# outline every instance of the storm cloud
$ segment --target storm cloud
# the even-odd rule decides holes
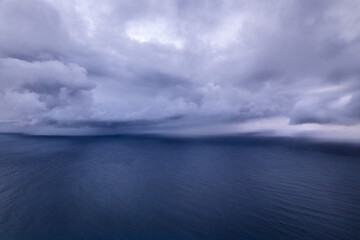
[[[323,128],[360,126],[360,1],[356,0],[276,0],[263,1],[207,0],[190,1],[186,0],[101,1],[87,0],[64,1],[46,0],[0,0],[0,130],[4,132],[22,132],[36,134],[108,134],[128,132],[168,132],[186,129],[221,129],[226,132],[238,131],[237,126],[253,126],[256,122],[268,120],[274,131],[284,127],[294,128],[308,124],[315,124]],[[285,125],[272,125],[274,119],[286,119]]]

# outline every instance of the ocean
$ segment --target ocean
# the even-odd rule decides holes
[[[153,136],[69,137],[36,137],[16,135],[0,135],[0,239],[11,240],[125,239],[162,239],[166,240],[199,239],[289,240],[294,239],[353,240],[360,239],[360,146],[355,144],[324,143],[301,139],[260,137],[255,136],[203,137],[194,138]]]

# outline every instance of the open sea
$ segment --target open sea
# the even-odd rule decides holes
[[[180,138],[141,136],[92,137],[33,137],[17,135],[0,135],[0,240],[50,240],[137,239],[190,240],[195,239],[238,240],[309,240],[313,239],[330,240],[360,240],[360,145],[350,144],[323,143],[283,138],[244,137]]]

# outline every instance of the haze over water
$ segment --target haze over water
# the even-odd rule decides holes
[[[315,143],[297,140],[250,137],[197,138],[129,137],[25,137],[13,135],[1,135],[0,140],[0,238],[8,240],[37,239],[195,239],[325,239],[357,239],[360,235],[360,151],[357,145]]]

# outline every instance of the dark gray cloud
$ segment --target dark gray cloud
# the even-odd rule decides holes
[[[197,1],[179,0],[162,1],[158,0],[128,1],[105,0],[100,2],[89,0],[62,1],[48,0],[1,0],[0,8],[0,131],[37,132],[53,134],[75,131],[94,133],[151,131],[196,126],[226,125],[280,117],[288,119],[290,126],[309,124],[349,126],[360,124],[360,5],[358,0],[251,1],[219,0],[201,0]]]

